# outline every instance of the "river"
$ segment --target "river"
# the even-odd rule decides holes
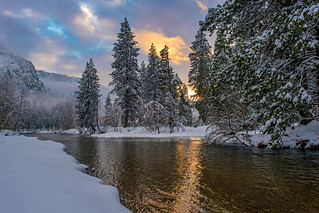
[[[309,151],[303,152],[299,150],[273,150],[253,148],[240,146],[218,145],[208,146],[199,138],[180,139],[176,138],[168,139],[105,139],[70,135],[48,134],[32,134],[42,140],[51,140],[65,144],[67,153],[71,154],[80,162],[94,168],[89,170],[90,174],[99,178],[106,184],[114,186],[119,190],[121,203],[134,212],[178,212],[182,213],[191,212],[319,212],[319,153]]]

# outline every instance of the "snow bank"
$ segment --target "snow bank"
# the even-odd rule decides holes
[[[92,137],[107,138],[159,138],[180,137],[204,137],[206,133],[207,126],[196,127],[186,127],[183,132],[183,130],[171,133],[167,132],[162,132],[159,134],[156,132],[151,132],[144,128],[145,127],[127,128],[121,128],[120,131],[115,131],[110,129],[109,131],[103,134],[93,134]]]
[[[292,128],[288,128],[284,137],[283,138],[283,142],[282,147],[293,148],[301,148],[303,147],[307,149],[309,148],[314,150],[316,146],[319,146],[319,122],[317,121],[313,121],[308,124],[307,126],[300,124],[293,129]],[[267,146],[271,138],[271,136],[267,134],[256,134],[251,137],[251,142],[253,146]]]
[[[80,134],[80,133],[79,129],[70,129],[66,130],[47,130],[31,131],[19,131],[22,133],[33,133],[48,134],[71,134],[73,135]]]
[[[58,143],[45,141],[45,142],[36,139],[23,136],[4,136],[4,134],[0,134],[0,206],[1,212],[11,213],[17,213],[21,212],[28,213],[46,212],[47,213],[66,212],[70,213],[74,212],[78,213],[111,212],[128,212],[130,211],[120,204],[117,189],[111,186],[103,185],[101,180],[93,177],[81,172],[85,166],[77,163],[75,159],[63,151],[64,145]]]

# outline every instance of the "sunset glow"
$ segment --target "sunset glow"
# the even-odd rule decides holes
[[[113,44],[116,40],[121,24],[126,16],[130,25],[139,49],[139,64],[143,61],[147,63],[147,55],[152,42],[155,46],[158,54],[166,44],[169,48],[169,55],[174,72],[178,74],[183,82],[187,82],[189,68],[189,48],[199,28],[198,23],[205,18],[208,9],[223,3],[224,0],[182,0],[170,1],[142,0],[138,1],[130,0],[77,1],[69,0],[59,1],[24,0],[12,2],[11,0],[2,0],[0,12],[0,43],[5,44],[9,50],[33,62],[36,69],[62,74],[80,77],[86,62],[91,58],[95,61],[96,67],[102,77],[100,83],[108,86],[110,79],[110,74],[112,70],[111,64],[113,60]]]
[[[193,95],[197,94],[192,90],[193,89],[188,88],[188,98],[191,99]]]

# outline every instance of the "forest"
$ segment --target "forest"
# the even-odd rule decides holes
[[[209,125],[206,139],[211,142],[233,140],[241,141],[248,139],[248,131],[259,131],[263,133],[271,134],[271,147],[280,147],[282,138],[288,127],[294,128],[296,124],[307,124],[319,118],[319,4],[313,0],[258,0],[256,1],[227,1],[222,5],[209,9],[205,19],[199,23],[197,35],[191,45],[189,57],[191,66],[188,76],[188,85],[182,82],[171,66],[168,46],[157,52],[155,45],[150,43],[147,63],[138,63],[139,48],[127,19],[125,18],[113,47],[112,80],[110,84],[113,89],[106,100],[100,100],[99,81],[98,73],[92,59],[88,61],[79,84],[78,90],[70,100],[62,101],[50,109],[30,104],[27,99],[28,91],[13,83],[5,76],[1,77],[0,86],[0,129],[26,130],[47,129],[62,129],[81,128],[87,132],[105,132],[110,128],[143,126],[150,131],[160,133],[164,127],[172,132],[187,126]],[[207,33],[216,38],[214,44],[210,44],[206,37]],[[188,86],[196,93],[189,99]],[[193,120],[195,111],[199,113],[199,119]]]

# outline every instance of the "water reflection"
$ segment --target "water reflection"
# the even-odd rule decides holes
[[[117,187],[120,193],[121,201],[124,205],[134,212],[318,212],[319,206],[319,153],[288,150],[275,151],[234,146],[207,146],[197,138],[190,138],[189,140],[171,139],[100,139],[74,136],[56,135],[42,135],[41,138],[63,142],[66,146],[67,152],[75,156],[80,162],[96,168],[91,174],[101,179],[107,184]]]
[[[176,199],[172,204],[172,208],[174,212],[198,212],[203,211],[198,204],[197,201],[200,196],[200,188],[199,181],[201,177],[202,168],[200,162],[201,162],[200,155],[200,144],[202,143],[196,142],[191,143],[187,142],[179,141],[176,145],[176,157],[177,155],[176,164],[176,169],[180,178],[176,182],[174,190],[172,194]]]

